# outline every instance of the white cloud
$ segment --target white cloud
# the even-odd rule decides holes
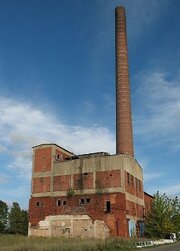
[[[17,171],[19,175],[30,178],[31,172],[31,147],[38,144],[45,143],[56,143],[76,153],[82,153],[98,151],[105,151],[113,153],[115,149],[115,141],[110,131],[104,127],[99,127],[96,125],[92,125],[87,128],[86,127],[70,125],[70,126],[64,124],[58,119],[53,116],[50,112],[45,114],[43,111],[35,108],[28,104],[4,97],[0,97],[0,102],[0,141],[1,149],[7,149],[6,152],[10,157],[8,167]]]
[[[135,134],[139,137],[141,137],[152,144],[160,144],[164,143],[169,142],[169,146],[178,147],[177,141],[178,143],[180,140],[179,130],[180,118],[180,94],[179,79],[168,80],[168,76],[164,73],[154,71],[154,72],[143,73],[137,76],[136,80],[139,84],[139,89],[134,97],[141,105],[141,113],[135,113]]]

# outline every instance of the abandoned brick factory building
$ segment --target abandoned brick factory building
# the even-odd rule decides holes
[[[115,14],[116,68],[116,154],[112,155],[102,152],[77,155],[55,144],[43,144],[33,147],[32,180],[32,188],[29,206],[29,236],[64,236],[96,238],[106,238],[110,236],[114,236],[127,237],[137,235],[142,237],[144,226],[144,216],[153,198],[143,191],[143,172],[141,167],[134,156],[130,94],[128,60],[125,11],[124,7],[116,7]]]

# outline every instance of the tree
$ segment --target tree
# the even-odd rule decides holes
[[[0,200],[0,233],[4,233],[7,229],[7,221],[8,211],[8,207],[6,203]]]
[[[21,212],[22,222],[21,234],[26,235],[28,234],[28,212],[26,210],[22,210]]]
[[[15,234],[22,234],[26,235],[27,234],[28,226],[28,214],[26,210],[22,210],[17,202],[13,202],[13,205],[10,211],[9,216],[9,232]]]
[[[180,221],[179,223],[180,215],[180,206],[178,198],[176,197],[173,199],[167,198],[166,194],[160,195],[158,191],[154,196],[154,199],[151,206],[151,209],[148,214],[145,220],[145,235],[148,237],[157,237],[164,238],[168,235],[173,232],[176,232],[180,230]]]
[[[180,202],[178,198],[179,197],[175,197],[175,199],[171,202],[173,203],[174,211],[172,217],[172,221],[174,225],[174,232],[180,232]]]

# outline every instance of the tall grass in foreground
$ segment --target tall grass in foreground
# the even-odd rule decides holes
[[[58,238],[50,237],[52,238],[34,237],[28,237],[17,235],[0,235],[0,250],[3,251],[131,251],[135,250],[134,241],[117,239],[111,239],[103,240],[91,239],[69,238]]]

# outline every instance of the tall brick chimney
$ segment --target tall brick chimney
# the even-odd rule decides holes
[[[115,34],[116,56],[116,154],[123,154],[134,157],[133,141],[132,122],[130,91],[129,76],[128,61],[127,37],[126,36],[126,23],[125,8],[121,6],[115,8]]]

